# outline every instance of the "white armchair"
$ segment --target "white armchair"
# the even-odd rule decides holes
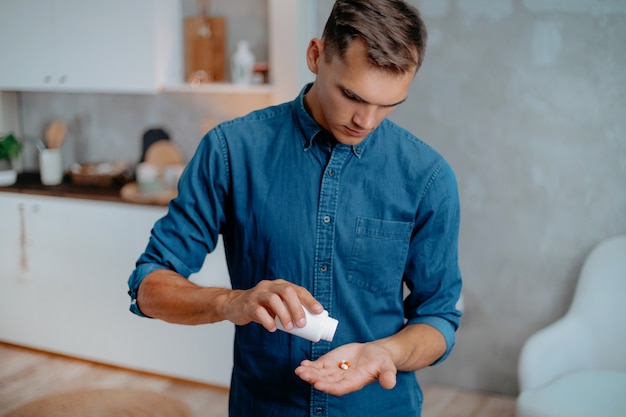
[[[609,239],[597,245],[588,256],[582,268],[572,303],[566,315],[554,323],[532,335],[523,346],[518,366],[520,394],[517,400],[517,417],[626,417],[626,235]]]

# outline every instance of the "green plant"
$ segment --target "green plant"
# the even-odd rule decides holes
[[[10,133],[0,138],[0,160],[17,158],[20,154],[22,149],[22,143],[11,133]]]

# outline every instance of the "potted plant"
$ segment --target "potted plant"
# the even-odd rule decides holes
[[[0,138],[0,186],[9,186],[15,183],[17,179],[17,173],[14,167],[13,161],[17,160],[20,155],[22,148],[22,144],[12,133],[8,133]]]

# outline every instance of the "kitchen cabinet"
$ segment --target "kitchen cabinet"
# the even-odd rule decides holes
[[[8,342],[118,366],[222,386],[229,386],[232,361],[233,324],[227,322],[198,326],[173,325],[161,321],[137,317],[128,311],[129,301],[126,282],[136,260],[145,247],[152,224],[166,212],[166,208],[160,207],[0,192],[0,336],[0,340]],[[230,287],[221,241],[216,251],[208,256],[201,271],[190,279],[200,285]]]
[[[20,0],[1,0],[0,5],[0,39],[12,41],[0,42],[0,55],[7,64],[0,66],[0,90],[17,91],[39,91],[128,93],[181,92],[215,94],[259,94],[271,96],[274,104],[294,99],[305,82],[312,80],[305,61],[305,49],[311,37],[318,36],[316,24],[317,0],[268,0],[270,85],[239,86],[228,83],[210,83],[194,88],[184,82],[183,67],[182,14],[180,0],[112,0],[105,2],[97,2],[78,0],[40,0],[34,8],[32,2]]]
[[[0,53],[3,63],[0,73],[0,90],[73,91],[106,92],[155,92],[163,85],[182,78],[182,55],[180,42],[181,20],[180,5],[177,0],[113,0],[98,2],[79,0],[42,0],[37,2],[18,0],[3,0],[0,4],[0,39],[4,40],[0,45]]]

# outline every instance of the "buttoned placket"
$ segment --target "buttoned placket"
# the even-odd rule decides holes
[[[338,145],[333,148],[331,155],[324,171],[321,183],[317,216],[316,245],[315,250],[313,295],[326,309],[330,309],[332,304],[333,276],[333,254],[335,227],[335,220],[339,191],[341,170],[351,153],[349,146]],[[328,417],[328,394],[323,393],[311,387],[310,416],[315,417]],[[312,345],[311,360],[315,360],[329,351],[330,342],[321,341]],[[328,312],[332,315],[332,311]]]

